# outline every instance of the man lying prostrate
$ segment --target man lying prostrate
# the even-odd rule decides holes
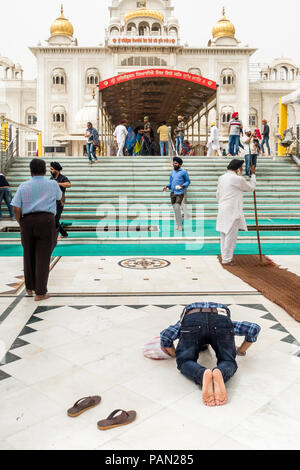
[[[236,355],[244,356],[251,345],[256,342],[261,329],[258,324],[246,322],[231,322],[230,311],[226,305],[216,303],[203,302],[189,305],[183,311],[180,321],[161,332],[161,345],[172,357],[176,357],[178,369],[182,374],[202,387],[203,401],[206,406],[218,406],[225,405],[227,401],[227,395],[225,384],[235,373],[237,369]],[[212,371],[198,364],[199,353],[206,349],[207,345],[211,345],[217,356],[217,367]],[[245,336],[243,344],[236,350],[234,336]],[[175,351],[174,342],[179,339],[178,345]]]

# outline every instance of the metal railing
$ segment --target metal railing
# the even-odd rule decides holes
[[[5,128],[1,124],[0,131],[0,168],[2,173],[6,173],[12,164],[14,159],[19,156],[19,129],[12,126]]]

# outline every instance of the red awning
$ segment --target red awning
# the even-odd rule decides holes
[[[171,125],[177,123],[177,115],[182,114],[186,119],[192,116],[209,102],[215,98],[216,94],[217,86],[216,82],[197,75],[175,70],[157,69],[143,70],[125,73],[103,81],[99,83],[99,88],[103,95],[103,101],[106,105],[106,109],[108,113],[112,118],[113,124],[118,124],[121,119],[125,119],[129,125],[142,122],[145,115],[149,116],[151,121],[157,123],[164,121]]]

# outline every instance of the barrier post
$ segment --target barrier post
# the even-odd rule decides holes
[[[280,98],[279,105],[279,124],[278,135],[279,133],[282,138],[284,132],[287,128],[287,105],[282,104],[282,98]],[[280,144],[281,142],[279,138],[278,143],[278,155],[281,156],[285,156],[286,154],[286,149],[282,146]]]
[[[42,133],[39,133],[38,136],[38,156],[41,157],[43,156],[43,146]]]

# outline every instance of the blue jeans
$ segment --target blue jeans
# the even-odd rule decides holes
[[[262,152],[265,153],[264,148],[264,144],[266,144],[268,151],[269,157],[271,154],[271,152],[269,142],[269,137],[264,137],[262,142],[261,144]]]
[[[248,154],[249,155],[245,155],[245,165],[246,163],[245,173],[247,176],[251,176],[250,173],[251,162],[250,161],[250,155]],[[252,165],[256,166],[254,167],[256,168],[257,163],[257,159],[258,155],[257,154],[253,154],[252,156],[251,154]]]
[[[97,158],[94,144],[92,143],[87,143],[86,146],[87,151],[89,160],[90,160],[91,163],[92,161],[92,155],[95,161],[96,159],[97,161]]]
[[[15,217],[13,211],[13,209],[11,205],[12,197],[10,189],[6,188],[2,188],[4,189],[0,189],[0,220],[2,217],[2,210],[1,206],[2,204],[2,200],[4,200],[7,206],[10,216],[11,219]]]
[[[234,327],[229,317],[212,313],[195,313],[185,317],[181,327],[179,343],[176,352],[177,367],[184,376],[193,381],[198,385],[202,386],[203,376],[207,368],[197,363],[200,353],[205,345],[211,345],[216,354],[217,360],[217,368],[221,371],[224,381],[227,382],[235,373],[238,367],[236,361],[236,349],[234,337]]]
[[[161,156],[165,156],[164,155],[168,156],[169,154],[169,143],[167,142],[160,141],[160,148]]]
[[[184,143],[184,136],[178,136],[176,139],[176,150],[179,155],[180,145],[182,149],[183,147],[188,153],[189,151],[189,150]]]
[[[230,135],[229,138],[229,144],[228,153],[233,156],[235,156],[238,154],[240,142],[240,135]]]

